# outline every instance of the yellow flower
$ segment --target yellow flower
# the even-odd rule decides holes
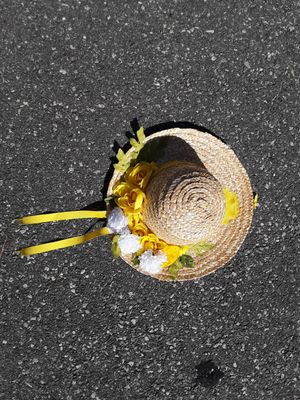
[[[128,183],[123,181],[124,182],[120,182],[114,187],[113,192],[113,194],[118,197],[122,197],[123,196],[129,192],[136,187]]]
[[[113,194],[118,197],[115,201],[118,206],[124,211],[125,215],[132,214],[140,214],[142,205],[145,198],[145,194],[139,189],[130,184],[125,182],[121,182],[114,188]]]
[[[147,250],[151,250],[154,252],[156,252],[162,250],[166,245],[166,243],[160,239],[154,234],[153,233],[149,233],[148,235],[141,237],[141,239],[140,240],[143,246],[141,253]]]
[[[166,244],[166,245],[163,249],[163,251],[166,255],[167,256],[167,260],[163,265],[163,267],[167,267],[171,265],[181,256],[186,253],[190,246],[187,245],[183,246],[170,245]]]
[[[167,256],[167,260],[163,265],[163,267],[167,267],[173,264],[182,254],[182,248],[178,246],[172,245],[166,245],[163,249],[163,251],[166,255]]]
[[[167,267],[171,265],[182,255],[186,253],[190,246],[183,246],[169,245],[164,241],[160,239],[153,233],[149,233],[144,235],[139,239],[142,245],[142,249],[137,252],[137,256],[141,254],[147,250],[151,250],[155,253],[161,251],[165,253],[167,257],[167,261],[163,265],[163,267]],[[137,224],[137,228],[141,226],[145,229],[148,229],[143,222],[139,222],[139,224]],[[132,232],[139,235],[139,231],[134,231],[132,228]],[[142,232],[141,228],[140,232]]]
[[[141,214],[137,213],[135,214],[128,214],[128,226],[130,230],[140,222],[141,222]]]
[[[129,229],[130,229],[132,233],[138,236],[147,236],[149,232],[148,227],[141,221],[132,225],[129,225]]]
[[[191,247],[191,245],[185,245],[181,247],[181,255],[185,254]]]
[[[138,187],[141,189],[145,189],[153,172],[157,170],[158,168],[156,164],[155,163],[141,162],[136,165],[135,166],[128,169],[126,174],[125,179],[128,183]]]
[[[223,191],[225,197],[226,203],[225,215],[224,215],[222,223],[227,225],[230,220],[234,220],[238,217],[239,213],[239,203],[237,195],[233,192],[229,191],[228,188],[224,188]]]

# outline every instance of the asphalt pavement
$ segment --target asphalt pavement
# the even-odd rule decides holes
[[[1,45],[0,50],[1,240],[0,253],[1,259],[0,400],[127,400],[220,400],[292,400],[300,398],[298,361],[299,357],[297,275],[299,264],[299,138],[299,1],[150,0],[146,1],[103,0],[0,0]],[[76,221],[35,226],[19,226],[13,219],[24,215],[78,209],[101,201],[115,141],[122,145],[127,141],[126,134],[136,122],[146,128],[170,121],[186,121],[206,127],[232,147],[244,165],[260,198],[260,204],[255,213],[252,229],[238,254],[226,267],[200,280],[181,283],[160,282],[140,274],[112,256],[108,238],[101,238],[84,245],[26,258],[14,253],[15,248],[84,233],[93,221]]]

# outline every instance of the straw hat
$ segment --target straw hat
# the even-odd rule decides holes
[[[187,280],[196,279],[215,271],[224,265],[235,255],[242,244],[249,230],[253,214],[253,193],[249,178],[244,168],[233,151],[228,146],[211,134],[190,128],[173,128],[158,132],[146,138],[145,147],[159,141],[165,150],[156,162],[161,166],[151,178],[146,189],[146,199],[142,210],[143,220],[151,231],[167,243],[177,245],[193,244],[203,240],[209,241],[214,247],[201,256],[193,255],[195,262],[195,268],[184,268],[178,272],[177,280]],[[237,218],[225,225],[221,223],[225,210],[225,200],[223,191],[225,187],[237,195],[239,203],[239,214]],[[108,196],[112,195],[114,187],[123,174],[115,170],[108,189]],[[163,272],[154,277],[160,280],[173,280],[167,269],[163,269]],[[130,257],[122,256],[127,263],[135,268]],[[134,150],[130,149],[128,154]]]

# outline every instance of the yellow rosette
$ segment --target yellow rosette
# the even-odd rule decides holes
[[[130,225],[129,223],[129,228],[133,234],[137,235],[138,236],[147,236],[149,232],[149,230],[147,226],[141,221],[140,221],[133,225]]]
[[[116,204],[124,211],[125,215],[132,214],[140,214],[142,205],[145,198],[145,193],[139,189],[130,184],[125,182],[120,182],[116,187],[113,192],[113,194],[118,197],[115,200]]]
[[[140,240],[143,247],[140,251],[140,254],[145,251],[148,250],[152,250],[154,253],[161,250],[165,247],[166,243],[159,239],[155,234],[151,233],[148,234],[148,235],[141,237],[141,239]]]
[[[135,166],[128,169],[126,174],[125,177],[126,182],[143,190],[145,189],[153,172],[157,170],[159,168],[158,167],[155,163],[141,162],[136,165]]]

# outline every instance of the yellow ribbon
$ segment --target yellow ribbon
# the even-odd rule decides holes
[[[30,256],[36,254],[52,251],[58,249],[69,247],[77,245],[82,244],[97,237],[110,234],[111,232],[108,228],[104,227],[89,233],[79,236],[37,245],[24,248],[18,251],[25,256]],[[106,218],[108,212],[104,211],[100,211],[80,210],[78,211],[70,211],[57,213],[45,214],[23,217],[19,219],[19,222],[23,224],[36,224],[48,222],[53,222],[66,220],[77,219],[97,218],[99,219]]]
[[[65,220],[78,219],[98,218],[99,219],[106,218],[108,212],[104,211],[78,210],[80,211],[71,211],[55,213],[35,215],[33,216],[28,216],[18,219],[21,224],[36,224],[48,222],[53,222]]]
[[[36,254],[52,251],[58,249],[69,247],[77,245],[82,244],[99,236],[107,235],[111,233],[108,228],[104,227],[84,235],[69,238],[48,243],[27,247],[20,250],[20,253],[25,256],[30,256]]]

